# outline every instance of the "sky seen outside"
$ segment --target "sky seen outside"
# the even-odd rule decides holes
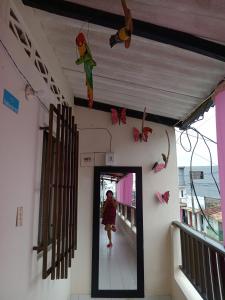
[[[192,127],[196,128],[199,131],[204,135],[215,141],[216,141],[216,130],[215,111],[215,107],[212,107],[209,111],[204,114],[204,119],[193,124]],[[204,142],[199,135],[199,141],[194,153],[193,160],[193,166],[210,166],[210,157],[209,152]],[[177,157],[177,161],[178,167],[183,166],[190,166],[191,152],[185,152],[180,144],[180,135],[181,131],[176,128],[176,137]],[[207,141],[209,147],[211,151],[213,165],[218,165],[217,152],[217,144]],[[193,148],[196,142],[197,133],[192,130],[188,130],[189,135],[191,143]],[[186,149],[191,149],[187,138],[184,133],[182,136],[182,143]]]

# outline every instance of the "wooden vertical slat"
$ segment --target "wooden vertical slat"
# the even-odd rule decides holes
[[[202,251],[203,244],[199,241],[198,242],[198,248],[197,246],[198,252],[199,266],[200,282],[200,292],[204,295],[206,295],[206,288],[205,269],[204,262],[203,258]]]
[[[75,251],[77,248],[77,216],[78,198],[78,170],[79,152],[79,132],[77,131],[77,127],[75,124],[76,130],[76,140],[75,157],[75,180],[75,201],[74,214],[75,224],[74,222],[75,230]]]
[[[47,149],[48,134],[47,130],[44,130],[43,139],[42,159],[41,176],[40,198],[39,217],[39,223],[38,242],[38,246],[44,247],[43,246],[43,206],[44,196],[45,190],[44,192],[45,186],[44,184],[45,180],[46,165],[47,159],[46,157]]]
[[[76,126],[73,122],[72,144],[73,145],[72,164],[72,178],[71,182],[72,200],[71,218],[72,224],[72,235],[71,240],[72,244],[71,255],[72,253],[72,258],[74,258],[75,242],[75,220],[74,216],[75,206],[75,192],[76,194],[75,187],[75,181],[76,173],[75,169],[76,151]]]
[[[201,278],[202,280],[201,274],[202,270],[201,269],[201,263],[199,255],[199,243],[197,239],[195,239],[194,246],[195,255],[196,269],[196,285],[199,291],[201,292],[202,290],[202,285]]]
[[[209,293],[208,289],[207,274],[208,276],[207,270],[207,266],[205,254],[205,247],[204,243],[201,243],[201,253],[203,264],[203,269],[204,279],[205,293],[207,300],[208,298]]]
[[[210,277],[209,279],[211,284],[212,292],[212,300],[218,300],[215,297],[215,288],[213,274],[213,270],[212,257],[211,252],[209,246],[208,248],[208,253],[209,265]]]
[[[62,226],[62,211],[63,191],[63,181],[64,169],[63,165],[64,161],[64,122],[65,111],[65,107],[63,105],[62,110],[62,114],[60,130],[60,156],[59,171],[60,169],[59,178],[59,189],[58,208],[58,219],[57,238],[57,279],[61,278],[60,277],[61,263],[61,246]]]
[[[191,276],[194,284],[196,285],[196,276],[197,278],[196,271],[196,262],[197,264],[196,256],[195,247],[194,243],[195,243],[194,237],[193,239],[192,236],[190,241],[191,241],[190,245],[191,245],[190,249],[191,253]]]
[[[73,209],[73,187],[72,189],[73,175],[74,170],[73,165],[73,158],[74,154],[73,143],[73,132],[74,116],[72,116],[72,118],[70,126],[70,164],[69,162],[70,168],[70,172],[69,187],[70,185],[69,194],[69,201],[70,205],[69,216],[69,267],[71,267],[72,253],[72,237],[73,219],[73,213],[72,215]]]
[[[219,256],[217,252],[215,251],[213,251],[214,265],[214,276],[216,276],[212,279],[214,280],[216,289],[215,294],[215,298],[221,300],[225,299],[224,298],[223,295],[222,284],[221,271],[219,263],[219,259],[218,258]]]
[[[66,121],[68,118],[68,109],[65,105],[65,118],[64,120],[65,134],[64,157],[64,167],[63,186],[63,192],[62,211],[62,215],[63,213],[62,220],[62,255],[61,274],[61,278],[65,278],[65,245],[66,219],[66,198],[67,194],[66,190],[67,176],[67,157],[68,137],[68,133],[66,125]]]
[[[48,265],[47,256],[48,252],[49,232],[49,211],[50,193],[51,171],[51,163],[52,159],[51,155],[52,151],[52,144],[53,122],[53,117],[54,105],[50,104],[49,119],[49,132],[48,136],[47,157],[47,164],[45,173],[44,188],[44,193],[43,214],[43,227],[42,225],[43,233],[43,260],[42,277],[43,279],[47,278],[48,274],[47,273],[47,263]]]
[[[224,298],[222,299],[225,299],[225,256],[220,254],[218,254],[218,262],[220,278],[221,287],[221,291]]]
[[[214,299],[213,295],[213,291],[211,279],[210,262],[209,252],[208,250],[208,246],[206,245],[203,246],[204,250],[204,259],[206,275],[206,287],[207,287],[206,291],[207,295],[207,299],[213,300]]]
[[[55,264],[56,248],[57,228],[57,219],[58,199],[58,193],[59,165],[59,158],[60,144],[59,140],[60,136],[59,137],[60,131],[60,105],[57,105],[57,116],[56,135],[55,148],[56,152],[55,152],[53,164],[54,164],[54,193],[53,212],[53,216],[52,233],[53,231],[52,238],[52,259],[51,268],[52,266],[51,279],[54,280],[55,278]]]
[[[187,260],[187,264],[186,273],[189,277],[190,275],[190,251],[189,242],[189,238],[188,234],[185,234],[185,238],[186,244],[185,242],[186,248]]]
[[[68,236],[69,232],[69,190],[70,170],[70,130],[72,114],[72,110],[70,106],[69,108],[68,106],[67,111],[66,129],[67,135],[67,143],[66,154],[67,152],[66,159],[66,180],[65,193],[66,191],[65,197],[65,201],[66,205],[65,210],[65,217],[66,215],[65,222],[65,278],[69,277],[68,276],[68,258],[69,247],[68,249],[69,242],[68,244],[69,238]]]
[[[220,294],[221,299],[225,299],[224,286],[225,282],[224,284],[224,277],[223,279],[224,271],[222,265],[224,263],[224,256],[222,256],[218,253],[216,253],[216,260],[218,275],[219,282]],[[222,264],[221,263],[222,261]]]

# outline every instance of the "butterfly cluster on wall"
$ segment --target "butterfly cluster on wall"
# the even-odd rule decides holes
[[[144,110],[142,122],[142,126],[140,130],[135,127],[133,129],[133,137],[135,142],[139,142],[137,141],[143,142],[141,141],[147,142],[148,140],[149,134],[153,133],[152,132],[152,128],[144,126],[144,122],[146,118],[146,107]],[[117,109],[113,108],[111,108],[111,114],[112,124],[114,125],[119,124],[119,126],[122,122],[122,124],[126,124],[126,108]]]

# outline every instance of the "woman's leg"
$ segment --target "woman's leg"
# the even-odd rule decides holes
[[[111,246],[112,244],[112,238],[111,229],[111,225],[107,224],[106,227],[107,235],[109,240],[109,244],[106,246]]]
[[[107,231],[107,235],[109,240],[110,245],[112,243],[111,236],[111,229],[108,229]]]

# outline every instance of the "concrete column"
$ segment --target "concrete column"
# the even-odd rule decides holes
[[[215,96],[214,102],[215,100],[216,110],[216,117],[217,139],[218,161],[219,173],[220,188],[221,194],[221,201],[222,217],[223,223],[222,221],[223,228],[224,244],[225,246],[225,90],[220,92]]]

